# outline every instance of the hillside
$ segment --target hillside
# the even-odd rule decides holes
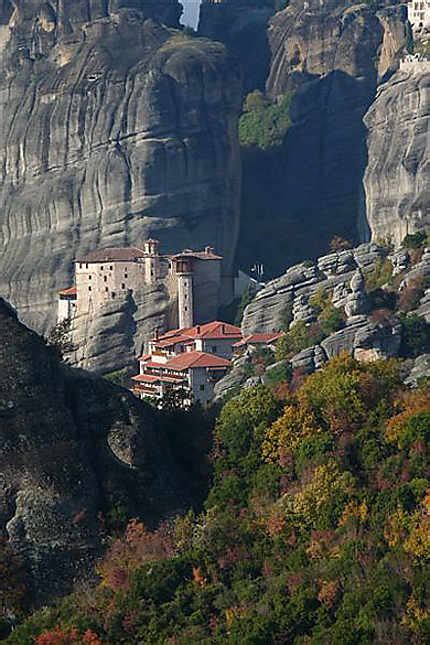
[[[130,392],[80,370],[73,370],[60,363],[55,350],[19,322],[11,308],[0,298],[0,483],[0,562],[4,556],[3,546],[20,560],[26,575],[25,606],[39,605],[70,589],[76,581],[91,576],[92,562],[104,551],[106,539],[121,528],[129,517],[139,517],[149,526],[155,526],[161,519],[186,508],[204,493],[203,457],[193,450],[193,440],[185,437],[193,421],[189,417],[186,429],[179,414],[175,416],[173,428],[168,413],[162,415],[133,397]],[[2,603],[1,620],[9,615]],[[182,442],[187,442],[187,455],[183,452]],[[0,599],[7,590],[2,582]]]
[[[188,514],[150,534],[139,523],[131,522],[124,536],[113,543],[98,569],[99,581],[86,594],[76,593],[50,609],[35,614],[13,633],[6,642],[21,645],[33,643],[110,643],[193,642],[216,643],[335,643],[349,645],[360,643],[426,643],[430,637],[430,551],[429,456],[430,400],[428,386],[411,391],[402,386],[395,361],[364,365],[344,356],[333,360],[319,372],[288,387],[284,383],[273,389],[259,386],[245,390],[225,404],[218,418],[214,456],[214,482],[201,515]]]

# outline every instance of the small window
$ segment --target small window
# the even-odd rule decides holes
[[[88,288],[88,291],[91,291],[92,289],[90,285]]]
[[[126,287],[125,283],[122,283],[122,289],[125,289]]]
[[[90,273],[88,276],[89,281],[90,280],[92,279],[92,275]]]
[[[85,268],[88,269],[88,265],[89,267],[88,263],[86,263]]]
[[[184,300],[188,299],[187,298],[187,293],[185,293],[184,296]]]
[[[109,269],[111,272],[113,270],[113,266],[110,266]]]
[[[184,310],[187,311],[188,311],[188,309],[185,305]]]
[[[108,293],[109,289],[106,285],[105,290],[106,293],[107,291]]]
[[[83,269],[82,268],[82,263],[79,263],[79,268]]]
[[[203,384],[202,383],[199,387],[200,391],[204,391],[205,389],[205,385]]]
[[[107,282],[107,277],[105,274],[104,278],[104,282]]]
[[[114,293],[116,292],[112,292],[112,294],[111,294],[113,299],[114,299],[116,294]]]
[[[124,277],[126,278],[124,279],[128,279],[128,275],[126,272]]]

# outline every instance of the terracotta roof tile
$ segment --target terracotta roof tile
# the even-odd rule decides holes
[[[132,261],[147,256],[143,250],[136,247],[109,247],[111,248],[99,249],[91,252],[85,256],[77,259],[75,262],[84,263],[93,263],[113,261]]]
[[[163,342],[166,340],[173,340],[175,336],[180,337],[182,342],[182,338],[191,339],[198,339],[202,338],[209,339],[229,339],[233,340],[242,338],[242,333],[240,328],[231,324],[220,321],[213,321],[208,323],[197,325],[191,328],[184,328],[170,331],[156,339],[155,343]]]
[[[60,296],[70,296],[77,295],[77,290],[76,286],[73,286],[62,290],[58,292]]]
[[[212,354],[201,352],[187,352],[173,358],[163,366],[167,369],[171,369],[177,371],[181,371],[192,368],[228,368],[230,365],[230,361]]]
[[[242,347],[252,343],[259,344],[269,344],[274,342],[278,340],[283,334],[283,332],[273,332],[269,333],[256,333],[245,337],[238,342],[233,345],[234,348]]]

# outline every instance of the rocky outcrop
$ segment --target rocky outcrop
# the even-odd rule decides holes
[[[402,69],[388,82],[382,85],[364,120],[368,130],[368,162],[364,179],[366,198],[367,217],[373,239],[391,238],[394,243],[399,244],[405,235],[430,226],[430,63],[418,62],[402,65]]]
[[[94,372],[107,374],[115,371],[134,367],[136,372],[136,359],[144,353],[145,343],[155,336],[156,331],[167,330],[173,326],[168,322],[172,319],[171,312],[172,308],[176,303],[171,301],[165,289],[161,286],[152,286],[148,285],[113,301],[108,301],[91,314],[85,313],[75,316],[72,321],[70,339],[73,350],[67,356],[67,361],[71,364]]]
[[[278,275],[288,267],[308,257],[316,257],[325,253],[333,235],[340,235],[352,241],[366,241],[369,237],[364,210],[362,180],[366,165],[366,133],[363,117],[374,99],[377,86],[396,70],[406,42],[406,8],[394,1],[377,11],[368,3],[357,3],[347,0],[308,1],[291,0],[286,9],[275,14],[270,21],[268,35],[272,56],[266,91],[274,100],[288,92],[292,97],[290,113],[292,122],[281,148],[269,151],[244,150],[242,214],[244,223],[238,248],[242,262],[264,262],[270,276]],[[245,248],[253,249],[251,257],[245,255]],[[249,221],[256,231],[249,230]],[[259,243],[264,236],[264,246]]]
[[[5,532],[12,547],[23,559],[30,575],[33,599],[38,605],[49,597],[67,590],[90,569],[90,564],[101,551],[109,512],[122,513],[129,517],[140,517],[149,525],[185,506],[189,501],[181,470],[172,456],[157,413],[127,392],[89,374],[60,365],[52,348],[48,348],[40,337],[19,323],[12,309],[0,298],[0,480],[0,532]]]
[[[39,330],[46,330],[54,321],[56,291],[71,283],[73,258],[99,247],[139,244],[148,234],[158,238],[166,251],[212,244],[225,258],[225,273],[231,270],[238,228],[240,170],[236,126],[241,93],[239,72],[221,44],[190,37],[154,21],[153,17],[177,25],[178,7],[176,0],[90,0],[43,2],[39,0],[5,2],[1,3],[0,72],[0,93],[2,124],[0,138],[0,290],[19,310],[21,318]]]
[[[242,326],[245,335],[261,331],[268,332],[285,328],[286,312],[291,311],[295,321],[302,320],[308,323],[316,320],[316,313],[309,302],[310,297],[320,290],[330,294],[335,305],[340,308],[348,307],[348,302],[359,300],[362,306],[365,301],[364,282],[361,278],[361,271],[368,272],[373,268],[376,262],[386,256],[387,251],[375,244],[365,244],[354,249],[331,254],[320,258],[315,262],[308,262],[291,267],[285,274],[267,284],[245,310]]]

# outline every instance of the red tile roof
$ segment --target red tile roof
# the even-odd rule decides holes
[[[194,352],[186,352],[169,360],[164,366],[164,368],[177,371],[181,371],[193,368],[227,368],[231,365],[228,360],[209,353],[193,351]]]
[[[111,248],[99,249],[91,252],[87,255],[76,260],[75,262],[84,263],[93,263],[115,261],[132,261],[147,256],[143,250],[136,247],[109,247]]]
[[[153,341],[154,345],[161,348],[165,347],[169,347],[174,345],[178,343],[185,343],[190,341],[188,340],[190,340],[188,336],[178,334],[177,336],[172,336],[171,338],[167,338],[162,340],[158,339]]]
[[[58,292],[60,296],[70,296],[77,295],[77,290],[76,286],[73,286],[62,290]]]
[[[242,334],[240,328],[231,324],[220,321],[213,321],[208,323],[195,326],[191,328],[187,328],[172,330],[152,341],[157,345],[162,342],[167,341],[176,342],[180,342],[184,339],[188,340],[193,339],[229,339],[233,340],[242,338]],[[182,339],[179,341],[174,341],[175,336]]]
[[[132,380],[141,383],[147,383],[149,384],[159,382],[161,381],[169,383],[180,383],[184,381],[184,378],[162,375],[139,374],[139,375],[132,377]]]
[[[269,333],[256,333],[245,337],[238,342],[233,345],[234,348],[237,348],[245,346],[249,344],[269,344],[274,342],[278,340],[283,334],[283,332],[273,332]]]

